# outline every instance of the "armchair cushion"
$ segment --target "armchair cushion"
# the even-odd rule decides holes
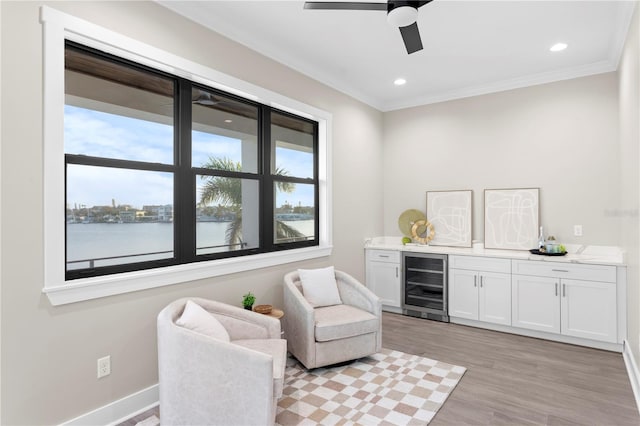
[[[332,266],[326,268],[305,270],[300,268],[298,271],[305,299],[314,307],[337,305],[342,303],[336,281],[334,267]]]
[[[284,374],[286,366],[287,351],[286,340],[282,339],[244,339],[232,341],[231,343],[272,356],[273,358],[273,377],[274,397],[279,398],[282,396],[284,381]]]
[[[356,307],[342,304],[342,305],[328,306],[314,309],[315,325],[315,340],[318,342],[323,342],[357,336],[369,333],[374,333],[378,331],[379,327],[379,318],[372,314]]]
[[[176,320],[176,324],[191,330],[219,340],[230,342],[230,336],[224,327],[214,316],[199,305],[188,299],[185,306],[184,311],[180,317]]]

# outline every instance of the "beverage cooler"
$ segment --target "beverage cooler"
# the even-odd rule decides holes
[[[447,255],[436,254],[403,252],[402,300],[402,306],[403,314],[412,316],[449,322],[448,310],[447,273]]]

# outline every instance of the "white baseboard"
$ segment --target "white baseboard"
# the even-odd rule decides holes
[[[634,395],[637,407],[640,413],[640,371],[630,348],[629,342],[626,340],[624,340],[624,344],[623,357],[625,364],[629,377]]]
[[[157,384],[130,395],[68,421],[61,424],[62,426],[81,425],[94,425],[98,426],[113,425],[120,423],[134,416],[152,408],[159,404],[159,388]]]

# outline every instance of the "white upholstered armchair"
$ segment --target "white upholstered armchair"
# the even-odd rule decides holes
[[[265,425],[274,423],[278,399],[282,394],[286,361],[286,341],[281,338],[280,323],[277,319],[223,303],[197,298],[184,298],[173,302],[161,311],[157,319],[158,333],[158,356],[161,423],[168,425]],[[215,318],[212,325],[210,319],[211,315]]]
[[[334,271],[341,303],[328,306],[315,307],[305,298],[299,272],[295,270],[284,277],[284,305],[285,313],[283,324],[289,352],[297,358],[306,368],[310,369],[351,360],[374,354],[381,349],[381,302],[379,298],[353,277],[341,271]]]

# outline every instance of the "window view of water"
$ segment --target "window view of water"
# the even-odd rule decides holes
[[[318,217],[316,165],[318,132],[316,122],[272,110],[187,81],[181,81],[129,63],[124,63],[68,42],[65,47],[65,94],[64,127],[66,235],[66,265],[69,279],[135,269],[137,265],[118,269],[119,265],[168,259],[180,264],[191,262],[198,256],[221,253],[243,255],[256,248],[271,251],[307,245],[314,242]],[[183,96],[191,96],[190,114],[174,114],[175,102]],[[176,216],[174,210],[194,201],[195,213],[192,217]],[[195,182],[177,186],[178,175],[195,172]],[[269,175],[274,177],[273,188],[262,187],[259,177]],[[176,162],[173,155],[177,151],[191,153],[189,161]],[[193,237],[178,230],[174,217],[189,229],[195,228]],[[175,128],[190,130],[191,138],[175,138]],[[187,247],[195,253],[174,252],[174,247]],[[103,69],[111,70],[116,77],[104,77]],[[265,236],[264,230],[273,227],[273,236]],[[271,132],[260,132],[268,124]]]
[[[150,223],[67,223],[67,266],[68,270],[170,258],[173,257],[173,224],[169,222],[154,222]],[[230,222],[198,222],[196,226],[197,248],[223,246],[206,252],[225,251],[230,250],[226,245],[226,231]],[[305,236],[314,236],[314,220],[309,220],[282,221],[299,231]],[[113,256],[116,259],[105,259]]]

